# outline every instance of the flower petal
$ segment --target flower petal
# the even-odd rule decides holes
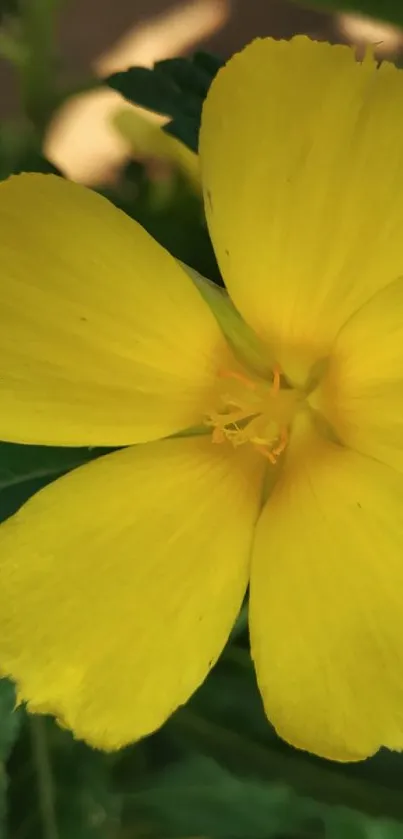
[[[0,670],[17,681],[21,698],[29,701],[30,710],[53,712],[79,736],[98,747],[115,749],[156,729],[198,687],[221,652],[240,607],[248,580],[250,548],[260,501],[263,459],[214,445],[205,437],[161,441],[116,452],[68,474],[39,493],[17,515],[0,527]]]
[[[403,471],[403,278],[399,277],[396,281],[375,295],[360,311],[353,316],[339,334],[333,348],[324,377],[317,391],[310,397],[311,403],[323,412],[341,440],[350,447]]]
[[[227,348],[213,315],[179,264],[136,223],[103,198],[80,186],[52,176],[22,175],[0,184],[0,440],[55,445],[121,445],[163,437],[201,421],[205,400],[215,379],[217,366],[227,355]]]
[[[208,222],[220,267],[229,292],[240,312],[261,337],[274,342],[279,362],[290,378],[301,384],[312,361],[326,354],[342,323],[378,290],[403,273],[403,146],[395,113],[402,114],[403,74],[388,62],[378,66],[369,54],[362,64],[356,63],[352,48],[316,43],[301,35],[290,42],[258,39],[229,61],[213,82],[204,107],[200,147],[202,177]]]
[[[250,617],[252,649],[260,688],[267,713],[281,736],[295,746],[334,760],[345,761],[361,759],[373,753],[382,745],[397,749],[403,747],[403,517],[402,513],[403,477],[389,467],[329,442],[304,429],[302,435],[292,440],[288,463],[259,520],[252,561]]]

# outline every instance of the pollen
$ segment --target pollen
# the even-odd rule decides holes
[[[272,464],[274,465],[285,450],[288,442],[289,430],[299,398],[298,391],[283,385],[281,370],[277,366],[272,369],[271,379],[265,380],[249,375],[248,372],[235,370],[222,370],[219,377],[220,382],[216,399],[216,407],[205,417],[205,423],[212,428],[212,442],[219,444],[227,441],[236,447],[249,443]]]

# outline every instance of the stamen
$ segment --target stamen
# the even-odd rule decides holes
[[[216,444],[219,444],[224,442],[226,438],[224,433],[222,429],[217,426],[213,428],[212,437],[212,442]]]
[[[272,465],[276,465],[277,459],[269,449],[262,445],[255,445],[255,450],[269,460],[269,461]]]
[[[228,390],[218,395],[219,407],[211,411],[205,420],[206,424],[213,427],[212,442],[217,444],[229,441],[235,448],[248,442],[274,466],[288,444],[288,426],[294,414],[298,396],[292,389],[281,390],[281,369],[276,365],[272,372],[272,382],[250,377],[242,371],[222,370],[220,374],[221,378],[232,380],[232,385],[228,384]]]
[[[278,394],[280,390],[281,374],[280,368],[276,364],[273,370],[273,377],[272,390],[274,394]]]
[[[280,454],[284,451],[288,443],[289,437],[288,430],[284,427],[280,429],[279,441],[277,445],[272,449],[272,453],[277,459]]]

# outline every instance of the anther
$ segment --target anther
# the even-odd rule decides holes
[[[289,437],[287,429],[283,428],[280,431],[279,440],[278,444],[271,450],[272,455],[276,458],[286,449]]]
[[[278,365],[275,365],[273,369],[273,375],[272,390],[275,395],[279,392],[280,388],[281,375],[281,371]]]
[[[219,444],[224,442],[226,438],[224,433],[222,429],[217,426],[213,428],[212,437],[212,442],[215,444]]]
[[[272,465],[276,465],[277,459],[273,452],[271,451],[263,445],[258,445],[254,445],[255,450],[266,458]]]

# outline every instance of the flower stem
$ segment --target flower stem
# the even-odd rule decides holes
[[[31,716],[29,720],[30,724],[34,763],[36,769],[39,799],[39,804],[43,826],[43,835],[44,839],[60,839],[56,815],[53,777],[46,732],[46,721],[40,716]]]
[[[59,0],[20,0],[20,19],[22,30],[22,40],[25,50],[25,62],[20,68],[21,90],[26,112],[41,137],[44,133],[55,105],[55,23]]]

